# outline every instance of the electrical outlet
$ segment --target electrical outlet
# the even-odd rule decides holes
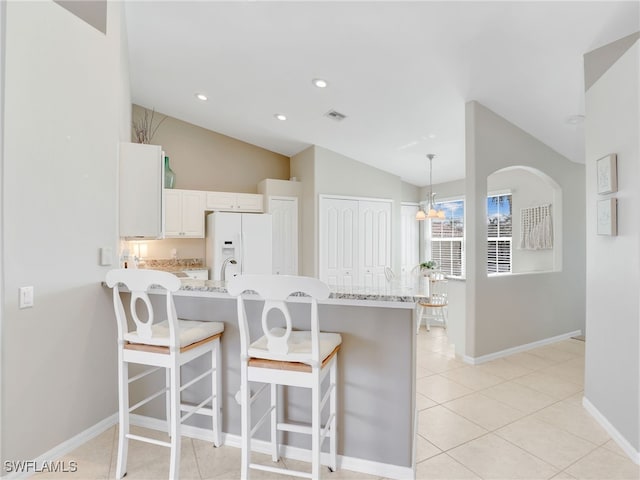
[[[33,286],[28,286],[24,287],[19,287],[19,309],[29,308],[33,307],[34,303],[34,290]]]

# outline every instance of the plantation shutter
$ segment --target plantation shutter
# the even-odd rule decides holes
[[[455,201],[436,203],[435,209],[444,211],[447,216],[443,219],[431,219],[431,241],[430,243],[431,259],[437,262],[437,268],[448,276],[461,277],[464,275],[464,222],[464,204],[463,200],[455,200]]]
[[[487,270],[488,274],[509,273],[512,271],[512,235],[511,194],[506,194],[502,195],[496,195],[488,197],[487,209],[488,213],[487,220]]]

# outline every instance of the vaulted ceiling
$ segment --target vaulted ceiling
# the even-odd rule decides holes
[[[434,153],[433,180],[438,183],[464,177],[464,106],[467,101],[477,100],[575,162],[584,162],[584,130],[574,117],[584,115],[583,54],[640,29],[639,1],[441,2],[278,2],[256,1],[211,2],[165,1],[143,2],[126,1],[132,96],[134,103],[291,157],[313,143],[402,177],[407,182],[421,186],[428,184],[427,153]],[[332,109],[347,116],[340,122],[325,116]],[[320,89],[311,83],[314,78],[326,79],[328,87]],[[206,94],[208,101],[197,100],[196,93]],[[285,114],[287,121],[276,120],[274,114]]]

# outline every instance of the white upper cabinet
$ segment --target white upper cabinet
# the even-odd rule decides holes
[[[204,222],[205,202],[205,198],[206,192],[189,190],[164,189],[165,215],[165,238],[204,238],[205,234]]]
[[[163,232],[162,190],[163,184],[163,155],[161,146],[154,145],[131,143],[120,143],[119,149],[119,237],[136,238],[162,238]]]
[[[205,206],[206,210],[223,211],[250,212],[257,212],[262,213],[264,210],[263,199],[263,195],[259,194],[236,193],[230,192],[207,192],[206,197],[206,202]]]

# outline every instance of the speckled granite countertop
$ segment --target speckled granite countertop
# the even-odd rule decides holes
[[[391,284],[384,288],[376,289],[361,287],[355,287],[347,288],[343,287],[329,286],[331,291],[329,299],[319,303],[333,303],[337,304],[354,303],[365,305],[370,304],[374,306],[373,304],[405,304],[404,308],[412,308],[414,303],[423,296],[413,288]],[[225,282],[212,280],[182,279],[182,288],[175,294],[179,295],[183,294],[191,296],[228,296]]]
[[[139,264],[138,268],[145,269],[152,269],[166,271],[173,273],[183,271],[207,269],[202,258],[192,258],[190,259],[147,259]]]

